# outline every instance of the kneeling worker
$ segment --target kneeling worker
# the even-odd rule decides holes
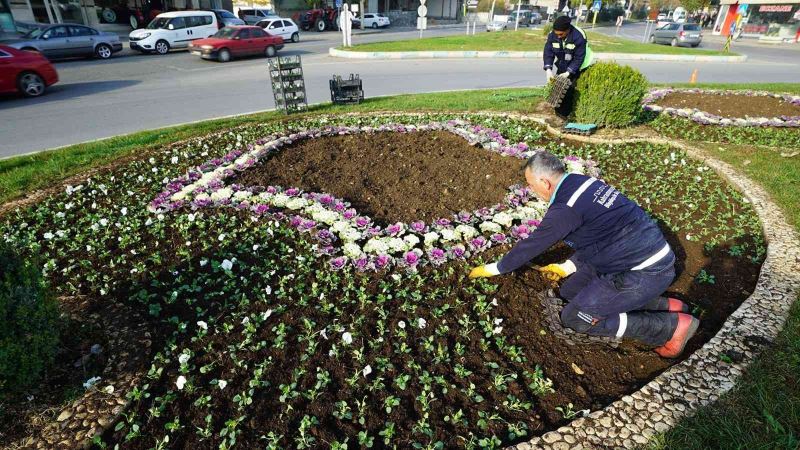
[[[679,300],[661,296],[675,277],[675,256],[656,223],[639,206],[612,187],[595,178],[577,174],[567,174],[562,159],[547,152],[539,152],[529,159],[525,168],[525,177],[528,185],[538,197],[551,203],[541,223],[526,239],[518,242],[499,262],[473,268],[469,278],[488,277],[508,273],[520,268],[561,240],[576,250],[570,259],[560,264],[552,264],[538,269],[555,282],[569,276],[560,288],[560,296],[569,302],[560,313],[562,323],[578,332],[600,336],[635,339],[655,347],[655,351],[662,357],[676,358],[699,327],[699,320],[688,314],[688,306]]]
[[[543,52],[544,68],[548,81],[555,76],[566,77],[572,79],[572,85],[561,104],[556,110],[557,115],[565,118],[570,115],[575,84],[582,71],[591,65],[593,61],[593,53],[588,44],[587,37],[583,30],[572,25],[569,16],[561,16],[555,19],[552,30],[549,34]]]

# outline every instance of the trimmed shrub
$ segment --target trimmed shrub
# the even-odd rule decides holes
[[[44,371],[53,361],[59,340],[59,314],[56,301],[50,293],[36,264],[31,261],[26,261],[12,248],[5,244],[0,244],[0,398],[19,393],[25,389],[36,384]]]
[[[648,82],[645,76],[635,69],[610,62],[597,62],[585,70],[579,78],[575,87],[575,96],[574,117],[576,121],[584,123],[593,123],[600,127],[618,128],[628,126],[637,120],[642,110],[641,102],[648,89]]]
[[[545,23],[542,29],[543,34],[546,38],[549,35],[552,30],[553,24],[549,22],[547,23]]]

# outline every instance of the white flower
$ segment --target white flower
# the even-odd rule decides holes
[[[427,321],[423,318],[418,318],[417,324],[418,326],[418,328],[423,329],[426,327],[427,323]]]
[[[113,385],[107,385],[107,386],[103,388],[103,392],[107,394],[113,394],[113,393],[115,389]]]
[[[494,320],[494,325],[500,325],[503,321],[503,319],[501,318],[497,318],[495,319]]]
[[[348,242],[353,242],[361,239],[362,235],[359,231],[353,228],[350,228],[340,233],[340,237],[343,241]]]
[[[187,380],[184,375],[180,375],[177,379],[176,383],[175,383],[179,390],[182,390],[184,387]]]
[[[566,168],[569,173],[573,173],[582,174],[584,173],[584,165],[579,162],[575,161],[567,161],[566,166]]]
[[[198,327],[204,330],[207,330],[208,328],[208,326],[206,322],[204,321],[199,321],[196,323]]]
[[[447,228],[440,230],[441,232],[442,240],[445,241],[451,241],[457,239],[457,235],[455,231],[455,230]]]
[[[321,222],[330,225],[335,223],[340,216],[335,212],[326,210],[322,210],[316,211],[312,213],[312,219],[318,222]]]
[[[261,319],[264,320],[265,320],[270,317],[273,312],[272,308],[261,314]]]
[[[273,195],[272,201],[273,205],[280,208],[284,207],[290,199],[287,195],[280,193]]]
[[[419,244],[420,240],[416,235],[410,234],[406,235],[403,239],[409,247],[413,247]]]
[[[390,238],[388,241],[388,246],[392,251],[397,252],[405,251],[406,249],[406,242],[399,238]]]
[[[349,242],[343,245],[343,251],[344,255],[352,259],[357,259],[362,255],[362,251],[360,246],[351,242]]]
[[[366,377],[370,374],[372,373],[372,369],[370,365],[366,365],[362,371],[363,376]]]
[[[46,232],[43,236],[46,240],[50,240],[54,238],[55,237],[53,233],[49,232]]]
[[[474,237],[478,234],[478,230],[471,226],[462,224],[455,228],[456,233],[462,236],[463,239],[470,239]]]
[[[497,298],[494,298],[491,302],[492,305],[494,306],[498,306],[498,303]]]
[[[120,211],[123,216],[126,216],[128,211],[127,207],[122,207]]]
[[[177,164],[178,162],[178,158],[177,156],[173,156],[171,159],[171,163],[173,164]]]
[[[265,291],[266,295],[270,295],[272,293],[272,289],[271,286],[267,286],[265,289]]]
[[[227,381],[225,380],[218,380],[218,386],[220,390],[224,389],[227,385]]]
[[[295,197],[291,199],[286,203],[286,208],[292,210],[298,210],[306,206],[308,202],[307,201],[307,200],[301,197]]]
[[[244,190],[240,191],[237,191],[233,196],[234,199],[241,202],[242,201],[246,200],[252,197],[252,193],[248,191]]]
[[[379,238],[374,237],[368,241],[364,246],[363,250],[368,253],[379,254],[386,253],[388,250],[388,246],[384,241]]]
[[[350,332],[346,332],[342,334],[342,339],[344,343],[348,345],[352,343],[354,341]]]
[[[399,321],[398,323],[398,327],[401,329],[405,329],[406,325],[407,324],[403,321]]]
[[[210,200],[211,198],[208,194],[204,193],[200,193],[195,196],[195,200],[199,202],[202,202]]]
[[[182,353],[178,358],[179,364],[184,365],[189,361],[190,357],[191,356],[185,353]]]
[[[260,245],[256,244],[254,245],[253,245],[252,249],[253,251],[257,251],[260,247]]]
[[[332,224],[331,229],[334,232],[338,233],[342,233],[351,228],[351,226],[349,222],[341,220],[337,220]]]
[[[222,200],[230,199],[233,193],[230,188],[221,188],[210,195],[211,200],[215,202]]]
[[[208,261],[207,259],[203,259],[199,261],[201,267],[205,267],[203,266],[207,265]]]
[[[250,321],[249,317],[244,317],[241,322],[243,326],[244,325],[247,325]]]
[[[500,334],[502,332],[503,328],[504,327],[498,326],[493,329],[493,334]]]
[[[429,232],[424,235],[424,244],[427,246],[431,246],[433,245],[439,240],[440,236],[438,233],[434,232]]]
[[[494,222],[488,221],[484,222],[482,222],[479,227],[481,231],[486,232],[495,233],[499,233],[502,231],[502,227],[498,224]]]
[[[233,266],[233,262],[227,259],[226,259],[222,262],[221,266],[224,270],[229,271],[231,270]]]
[[[500,212],[493,216],[492,221],[500,225],[507,227],[511,226],[513,222],[513,217],[509,214],[504,212]]]
[[[191,213],[187,215],[187,220],[188,218],[189,222],[194,222],[196,217],[196,215],[195,213]]]

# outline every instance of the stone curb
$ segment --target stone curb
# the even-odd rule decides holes
[[[364,52],[341,50],[334,48],[329,48],[329,56],[350,59],[448,59],[463,58],[514,59],[541,59],[544,54],[540,51],[421,51],[399,52]],[[747,55],[727,56],[692,55],[648,54],[614,53],[594,53],[595,58],[599,60],[628,61],[662,61],[685,62],[722,62],[735,63],[747,61]]]

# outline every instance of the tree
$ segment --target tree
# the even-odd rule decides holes
[[[702,10],[709,6],[711,2],[710,0],[680,0],[680,4],[686,9],[688,13],[691,13]]]

